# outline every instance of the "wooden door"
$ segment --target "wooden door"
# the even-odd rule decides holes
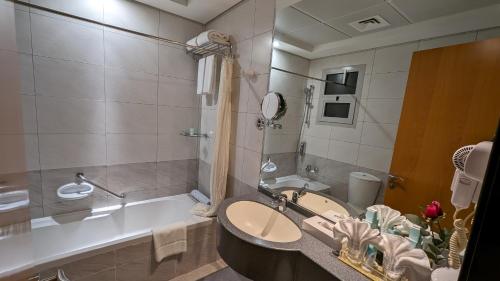
[[[436,200],[442,203],[444,210],[448,215],[446,224],[450,225],[451,219],[454,209],[450,202],[451,194],[450,187],[454,171],[451,159],[454,152],[462,146],[492,139],[500,116],[500,38],[489,40],[417,52],[413,55],[394,152],[390,173],[403,178],[403,182],[395,187],[386,189],[385,204],[399,210],[403,213],[420,214],[419,207]]]

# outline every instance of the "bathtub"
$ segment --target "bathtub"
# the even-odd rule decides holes
[[[261,181],[260,185],[267,188],[274,189],[285,187],[289,187],[302,188],[307,182],[308,186],[309,184],[308,189],[315,191],[319,191],[331,188],[331,187],[320,182],[311,180],[311,179],[303,177],[296,175],[291,175],[289,176],[281,177],[274,179]]]
[[[39,270],[45,265],[52,264],[66,258],[144,237],[150,236],[152,229],[173,223],[183,221],[188,225],[202,223],[211,219],[191,215],[190,210],[196,201],[187,194],[172,196],[96,209],[86,212],[79,212],[58,216],[41,218],[32,220],[32,231],[0,240],[0,279],[21,272],[31,269]]]

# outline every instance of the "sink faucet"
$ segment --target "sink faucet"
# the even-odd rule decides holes
[[[307,189],[309,188],[309,184],[307,183],[305,183],[304,186],[297,191],[294,191],[292,195],[292,201],[293,203],[297,203],[298,199],[303,196],[307,193],[306,190]]]
[[[313,165],[308,164],[305,169],[306,172],[308,176],[313,175],[317,175],[319,172],[319,168],[315,167],[311,166]]]
[[[284,194],[275,194],[271,197],[273,197],[273,201],[272,204],[277,207],[276,208],[279,212],[283,212],[286,211],[287,205],[286,207],[287,200],[287,196]]]

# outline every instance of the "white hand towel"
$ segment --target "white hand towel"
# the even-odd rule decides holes
[[[378,244],[379,248],[384,251],[384,258],[394,258],[394,269],[398,270],[401,269],[406,269],[404,274],[408,279],[409,281],[430,280],[431,269],[428,257],[422,249],[414,249],[410,241],[403,237],[397,235],[387,234],[382,234]]]
[[[201,58],[198,62],[197,84],[197,89],[196,93],[199,95],[203,94],[204,81],[205,75],[205,70],[206,60],[205,58]]]
[[[401,216],[400,212],[389,207],[384,205],[375,205],[371,207],[377,211],[377,213],[378,225],[380,229],[382,229],[386,230],[398,225],[402,224],[405,220],[405,216]]]
[[[333,231],[335,238],[339,239],[345,237],[348,239],[348,243],[357,247],[364,248],[362,247],[366,246],[371,243],[377,245],[379,237],[379,231],[375,229],[371,229],[370,225],[368,223],[360,221],[359,219],[347,218],[340,221],[334,226]]]
[[[186,224],[181,222],[182,223],[175,223],[162,228],[155,229],[151,232],[153,232],[153,239],[155,251],[155,258],[157,262],[160,262],[166,257],[183,253],[187,251],[187,228]]]
[[[203,88],[202,93],[206,95],[215,93],[216,79],[216,59],[215,55],[212,55],[205,58],[205,66],[203,84]]]

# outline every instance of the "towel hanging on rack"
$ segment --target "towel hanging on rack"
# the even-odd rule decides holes
[[[214,94],[216,90],[217,66],[217,59],[215,55],[212,55],[205,58],[201,58],[198,63],[197,89],[197,94],[202,95],[207,95]]]
[[[198,62],[197,82],[197,89],[196,93],[199,95],[203,94],[203,84],[205,76],[205,68],[206,60],[205,58],[201,58]]]

